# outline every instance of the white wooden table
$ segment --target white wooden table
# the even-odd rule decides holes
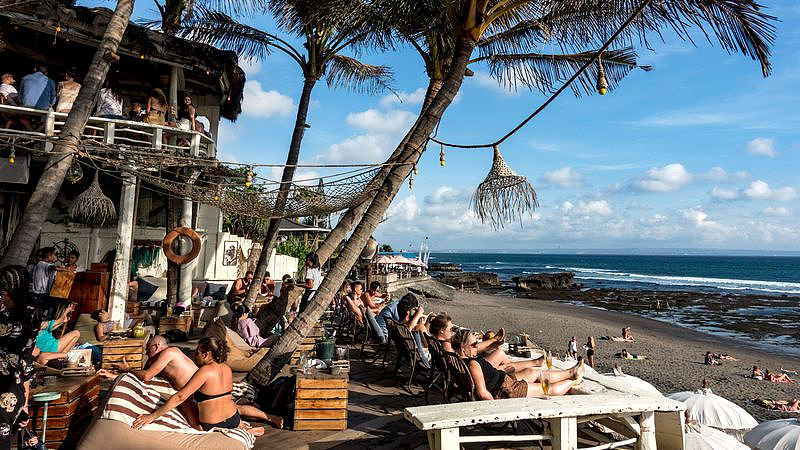
[[[683,450],[683,416],[684,404],[663,397],[622,392],[615,390],[589,395],[569,395],[546,400],[529,398],[481,401],[405,408],[404,417],[421,429],[427,431],[430,448],[434,450],[458,450],[461,443],[472,442],[550,440],[552,449],[567,450],[578,449],[578,423],[590,420],[612,418],[620,422],[637,436],[624,442],[628,444],[636,442],[636,448],[642,450]],[[459,429],[465,426],[521,420],[540,419],[549,423],[552,435],[500,436],[460,436]],[[656,430],[656,414],[667,415],[659,421],[665,425],[663,430]],[[606,445],[592,448],[613,448]]]

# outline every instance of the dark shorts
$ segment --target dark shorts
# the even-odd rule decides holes
[[[516,380],[511,374],[507,374],[500,388],[499,397],[502,398],[523,398],[527,397],[528,387],[528,383],[523,380]]]
[[[238,410],[234,415],[227,419],[221,422],[212,424],[200,422],[200,424],[204,431],[208,431],[214,428],[224,428],[231,429],[238,428],[241,422],[241,419]]]

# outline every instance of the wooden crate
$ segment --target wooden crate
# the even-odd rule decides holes
[[[111,365],[115,363],[122,363],[124,357],[131,369],[141,369],[143,364],[145,349],[144,345],[145,343],[144,339],[116,339],[114,340],[108,340],[103,342],[102,359],[102,368],[108,369],[113,367]]]
[[[294,415],[293,430],[347,430],[347,407],[349,383],[349,379],[346,374],[335,376],[327,374],[316,374],[306,375],[298,372],[296,379],[296,393],[294,405]]]
[[[182,331],[188,335],[190,332],[192,324],[192,318],[191,314],[186,314],[178,316],[161,317],[159,323],[159,334],[163,334],[170,330],[176,329]]]
[[[290,360],[290,364],[294,365],[298,362],[302,352],[306,351],[310,357],[314,355],[316,340],[322,337],[324,332],[323,326],[319,323],[317,323],[308,334],[300,343],[292,354]]]
[[[90,423],[98,409],[100,388],[99,377],[95,375],[86,377],[61,377],[54,383],[32,389],[32,394],[44,392],[60,392],[62,397],[49,403],[48,411],[46,441],[48,449],[71,449],[76,447],[78,442]],[[32,402],[29,409],[31,420],[31,426],[40,437],[43,427],[44,403]]]

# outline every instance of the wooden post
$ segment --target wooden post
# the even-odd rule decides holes
[[[460,450],[459,433],[459,428],[451,428],[447,429],[428,430],[428,439],[430,450]]]
[[[103,125],[104,132],[103,141],[106,144],[113,144],[115,139],[115,123],[111,122],[104,122]]]
[[[635,448],[638,450],[656,450],[657,448],[656,444],[655,425],[655,417],[654,412],[650,411],[642,412],[639,418],[639,424],[641,432],[640,437]]]
[[[167,277],[167,299],[168,305],[172,305],[176,304],[179,283],[180,271],[180,267],[173,262],[168,260]],[[180,203],[172,196],[168,196],[167,213],[167,233],[178,226],[178,210]]]
[[[193,275],[195,265],[195,261],[180,265],[180,275],[177,299],[179,302],[183,303],[191,299]],[[185,198],[181,200],[182,205],[182,209],[179,222],[179,226],[191,228],[192,224],[192,200]],[[182,252],[186,250],[182,248]]]
[[[563,418],[554,418],[549,420],[552,432],[552,450],[575,450],[578,448],[577,433],[577,421],[576,417],[565,417]]]
[[[44,132],[46,136],[55,136],[55,117],[54,113],[51,109],[47,114],[45,119],[45,123]],[[47,141],[45,144],[45,151],[48,152],[52,151],[54,145],[53,142]]]
[[[111,295],[108,309],[111,315],[111,321],[122,321],[125,317],[126,306],[129,284],[131,253],[132,249],[130,236],[133,232],[133,219],[135,208],[135,196],[137,180],[133,175],[124,172],[122,176],[122,192],[120,202],[120,209],[118,221],[116,245],[116,252],[112,272]]]

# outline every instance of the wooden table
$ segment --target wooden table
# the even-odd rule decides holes
[[[99,385],[99,377],[95,375],[86,377],[59,377],[56,382],[37,387],[31,390],[31,394],[50,392],[61,392],[60,398],[49,403],[47,425],[47,439],[46,444],[49,449],[62,448],[74,448],[91,421],[98,409]],[[40,436],[43,426],[44,403],[32,402],[29,411],[31,419],[31,426]]]
[[[347,430],[347,407],[349,384],[348,374],[334,375],[321,373],[305,375],[301,372],[296,375],[296,392],[294,408],[294,415],[293,430]]]
[[[192,318],[191,314],[185,314],[178,316],[173,316],[161,317],[159,321],[159,334],[163,334],[167,331],[175,329],[182,331],[188,335],[190,332],[192,324]]]
[[[123,357],[131,369],[140,369],[143,367],[145,348],[144,349],[145,339],[126,338],[128,339],[110,339],[103,342],[102,357],[102,368],[110,369],[114,363],[123,363]]]

